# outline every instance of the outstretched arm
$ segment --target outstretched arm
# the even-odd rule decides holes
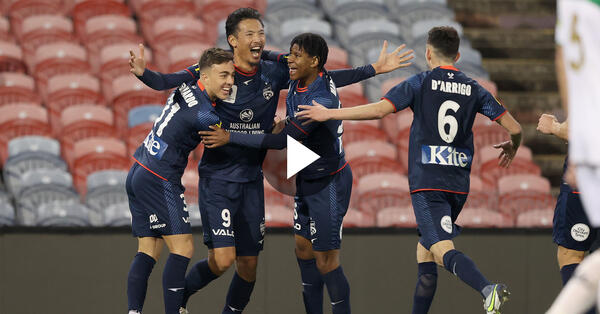
[[[169,74],[165,74],[158,72],[152,71],[146,68],[146,62],[144,56],[144,48],[143,44],[139,44],[140,53],[138,58],[130,49],[130,59],[129,63],[130,67],[130,72],[132,73],[146,85],[151,88],[157,90],[165,90],[179,86],[183,83],[198,79],[197,66],[192,66],[185,70]]]
[[[314,101],[313,102],[313,106],[301,105],[298,107],[303,110],[299,112],[296,115],[299,119],[308,121],[303,122],[303,125],[307,125],[312,122],[315,121],[321,122],[329,120],[365,120],[380,119],[384,117],[388,114],[396,111],[394,105],[386,99],[382,99],[380,102],[347,108],[333,109],[329,109]]]
[[[496,121],[508,131],[512,139],[509,141],[494,145],[495,148],[503,149],[499,157],[500,160],[498,164],[502,167],[508,168],[514,157],[520,145],[522,137],[521,132],[521,126],[508,111],[500,117],[501,118]]]
[[[543,114],[539,119],[538,123],[537,130],[545,134],[551,134],[568,141],[568,121],[566,121],[559,123],[557,119],[554,115],[547,114]]]

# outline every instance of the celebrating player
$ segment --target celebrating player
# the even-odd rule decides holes
[[[184,297],[185,275],[189,261],[193,253],[193,241],[188,211],[184,199],[184,188],[181,183],[181,178],[186,167],[189,153],[199,144],[201,137],[193,135],[194,131],[208,129],[209,125],[220,125],[219,119],[214,110],[214,102],[218,99],[226,99],[233,84],[234,72],[232,53],[217,48],[210,48],[202,54],[198,66],[200,77],[198,81],[190,79],[172,92],[162,113],[156,120],[149,134],[134,154],[135,162],[128,175],[126,185],[132,217],[132,225],[133,235],[138,238],[138,252],[133,261],[129,272],[127,289],[129,314],[141,313],[146,293],[148,278],[163,248],[163,240],[168,246],[170,253],[163,272],[163,285],[165,314],[178,314]]]
[[[242,311],[249,301],[256,278],[257,256],[263,247],[264,227],[264,198],[262,164],[266,151],[262,149],[229,145],[205,150],[199,166],[199,205],[202,217],[205,244],[213,250],[208,260],[202,260],[193,266],[186,277],[186,294],[184,300],[184,308],[190,295],[194,293],[223,273],[236,261],[236,272],[230,286],[223,313],[232,313]],[[243,8],[235,11],[228,16],[226,23],[226,36],[234,54],[235,76],[236,84],[232,86],[229,98],[217,102],[216,111],[223,122],[222,127],[229,131],[252,133],[270,133],[272,128],[280,90],[288,88],[289,70],[284,63],[260,60],[265,43],[265,35],[260,15],[255,9]],[[172,88],[188,80],[197,78],[198,72],[197,64],[185,70],[171,74],[163,74],[145,69],[144,58],[131,57],[130,64],[134,73],[151,88],[161,90]],[[331,71],[330,75],[338,86],[348,85],[371,77],[376,74],[389,72],[401,67],[400,56],[396,52],[383,54],[374,64],[350,70]],[[308,261],[306,268],[313,272],[317,271],[313,261]],[[213,258],[215,262],[208,263]]]
[[[413,313],[428,313],[437,285],[437,271],[435,263],[444,267],[481,294],[484,299],[484,308],[489,313],[497,313],[507,297],[508,292],[505,284],[491,284],[481,273],[471,259],[455,248],[452,240],[460,231],[460,227],[454,224],[467,198],[471,165],[474,152],[472,128],[475,116],[479,112],[506,128],[511,135],[511,140],[494,146],[503,150],[500,154],[500,166],[508,167],[515,155],[521,140],[521,129],[519,124],[499,103],[492,95],[453,66],[460,56],[458,51],[460,38],[453,27],[434,27],[429,31],[426,49],[427,62],[431,70],[413,76],[390,90],[379,102],[351,108],[329,109],[317,104],[299,106],[302,110],[295,116],[309,119],[305,124],[312,121],[381,119],[388,114],[410,107],[414,114],[410,135],[409,160],[409,182],[413,207],[421,237],[417,245],[418,279],[413,302]]]

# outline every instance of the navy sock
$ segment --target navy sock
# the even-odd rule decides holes
[[[327,288],[330,298],[332,306],[332,314],[351,314],[350,301],[350,287],[348,282],[344,274],[341,266],[340,266],[332,271],[326,274],[322,275],[323,280]]]
[[[165,314],[178,314],[183,301],[185,286],[185,275],[190,259],[183,256],[171,253],[168,258],[163,273],[163,290],[165,310]]]
[[[239,276],[237,272],[236,272],[230,284],[229,290],[226,299],[226,304],[223,310],[223,314],[233,313],[237,313],[242,312],[248,303],[254,287],[256,281],[248,282]]]
[[[142,311],[147,289],[148,279],[156,262],[152,257],[139,251],[135,256],[131,264],[130,269],[128,274],[127,285],[128,309],[133,310]]]
[[[563,266],[560,270],[562,281],[563,286],[567,284],[568,280],[570,279],[574,272],[576,268],[579,264],[577,263],[573,264],[571,264]]]
[[[298,258],[297,259],[300,270],[303,288],[303,297],[305,308],[307,314],[323,314],[323,289],[324,283],[317,268],[315,259],[306,260]]]
[[[482,291],[484,287],[491,284],[480,272],[472,260],[461,252],[456,250],[449,250],[443,257],[444,265],[446,269],[454,274],[467,284],[484,296]]]
[[[418,263],[418,277],[413,300],[413,307],[412,314],[424,314],[428,313],[430,307],[437,287],[437,265],[433,262]]]
[[[195,264],[190,270],[185,278],[185,288],[184,297],[182,302],[182,306],[186,307],[189,297],[204,287],[209,283],[219,277],[211,271],[209,267],[207,259],[203,259]]]

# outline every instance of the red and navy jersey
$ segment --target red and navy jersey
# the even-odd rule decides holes
[[[231,133],[248,134],[263,134],[271,132],[279,97],[280,90],[288,88],[290,83],[287,62],[283,54],[267,52],[269,60],[261,60],[255,71],[251,73],[247,73],[236,67],[236,71],[230,97],[222,101],[217,99],[215,109],[222,122],[222,127]],[[226,145],[212,149],[205,149],[198,168],[200,177],[213,177],[232,182],[250,182],[262,177],[262,164],[266,153],[265,149],[235,145]],[[147,70],[140,79],[151,88],[161,90],[170,88],[181,82],[199,78],[199,70],[197,64],[182,71],[170,74],[163,74]],[[339,86],[351,84],[375,76],[375,71],[371,65],[354,69],[333,71],[329,74]]]
[[[476,114],[481,113],[496,122],[507,111],[492,95],[473,80],[454,67],[444,66],[415,75],[391,89],[384,97],[393,104],[397,111],[410,107],[415,115],[410,129],[409,150],[409,183],[411,191],[437,190],[465,194],[469,191],[469,179],[474,152],[472,128]]]
[[[208,130],[210,125],[220,124],[220,120],[215,111],[215,105],[210,99],[203,85],[199,82],[189,82],[182,84],[171,93],[161,114],[155,121],[153,127],[144,141],[134,154],[134,159],[148,170],[165,180],[180,180],[187,165],[189,153],[202,141],[197,131]]]

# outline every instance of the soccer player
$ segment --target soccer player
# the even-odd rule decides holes
[[[597,236],[597,229],[592,229],[583,208],[578,192],[572,189],[567,183],[563,181],[560,188],[560,193],[557,200],[553,222],[553,241],[558,245],[557,258],[560,270],[563,286],[568,282],[578,265],[583,261],[586,251],[589,251]],[[543,114],[540,118],[538,123],[537,130],[545,134],[552,134],[564,140],[568,140],[568,122],[559,123],[555,116],[547,114]],[[564,174],[567,174],[568,160],[567,156],[564,165]],[[594,314],[594,310],[587,313]]]
[[[193,241],[188,211],[184,199],[184,188],[181,183],[181,178],[186,167],[189,153],[200,143],[200,136],[194,136],[195,131],[208,129],[209,125],[220,125],[220,120],[214,111],[215,100],[228,98],[233,82],[234,74],[233,57],[231,53],[218,48],[210,48],[203,53],[198,64],[200,76],[198,81],[190,79],[172,92],[162,113],[156,120],[150,132],[133,156],[135,161],[127,177],[126,186],[132,218],[132,235],[138,238],[138,251],[130,267],[127,289],[129,314],[141,313],[146,293],[148,278],[158,258],[165,242],[170,252],[163,273],[163,285],[165,314],[178,314],[184,297],[185,275],[189,261],[193,253]]]
[[[186,294],[184,298],[184,308],[191,295],[222,274],[236,261],[236,272],[230,286],[223,313],[232,313],[242,311],[249,301],[256,278],[257,256],[263,247],[264,227],[264,198],[262,164],[266,151],[262,149],[228,145],[218,148],[205,150],[199,165],[199,205],[203,219],[204,242],[211,250],[208,258],[197,263],[191,268],[186,277]],[[288,88],[289,70],[284,63],[260,60],[265,43],[265,35],[260,15],[256,10],[249,8],[240,8],[231,13],[226,20],[226,34],[234,55],[235,77],[236,84],[232,86],[229,98],[217,102],[216,111],[223,123],[222,127],[228,131],[250,133],[270,133],[272,128],[280,90]],[[371,77],[377,74],[389,72],[404,65],[397,51],[382,54],[374,64],[353,69],[329,72],[333,80],[339,86],[351,84]],[[198,69],[196,64],[183,71],[170,74],[163,74],[145,69],[145,60],[134,56],[130,61],[131,69],[145,84],[154,89],[161,90],[172,88],[188,80],[197,78]],[[298,260],[302,273],[319,274],[313,260]]]
[[[452,240],[461,230],[454,223],[466,200],[469,189],[469,175],[474,152],[472,126],[477,113],[483,114],[506,128],[511,135],[511,140],[494,146],[501,149],[499,165],[506,167],[510,164],[521,142],[521,129],[519,124],[492,95],[453,66],[460,56],[458,51],[460,38],[453,27],[434,27],[429,31],[426,47],[426,58],[430,70],[413,76],[390,90],[379,102],[351,108],[329,109],[319,105],[302,105],[297,116],[310,121],[380,119],[388,114],[410,107],[414,114],[410,135],[409,160],[409,181],[412,202],[420,234],[420,239],[417,246],[418,278],[413,301],[413,313],[427,313],[433,299],[437,283],[436,263],[454,274],[482,295],[487,313],[497,313],[506,299],[508,292],[505,284],[491,284],[481,273],[471,259],[455,248]]]
[[[251,147],[281,149],[285,148],[288,135],[299,141],[318,154],[320,158],[298,173],[296,180],[297,191],[295,196],[294,215],[294,225],[298,257],[305,260],[316,258],[317,268],[330,296],[333,314],[350,313],[350,288],[339,261],[339,255],[341,243],[342,221],[348,209],[352,185],[352,172],[344,157],[342,142],[343,127],[340,121],[329,121],[301,127],[295,115],[298,111],[298,105],[317,101],[329,108],[340,108],[341,104],[333,81],[324,69],[328,54],[328,45],[321,36],[309,33],[297,35],[291,42],[290,53],[287,59],[291,82],[290,91],[286,100],[286,107],[289,121],[283,130],[277,134],[252,134],[230,133],[218,128],[200,133],[207,148],[218,147],[229,143]],[[314,278],[303,278],[303,285],[314,285]],[[322,297],[322,289],[316,293],[304,293],[305,298],[314,296],[318,293]],[[307,306],[307,313],[322,312]],[[307,305],[314,306],[317,302],[308,301]]]

